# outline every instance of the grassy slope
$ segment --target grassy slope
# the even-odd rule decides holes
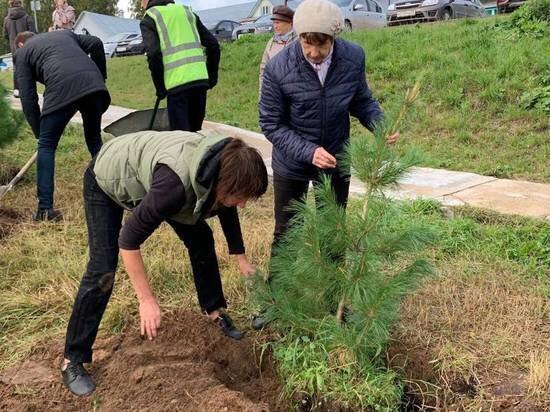
[[[401,321],[396,326],[392,353],[406,353],[411,362],[405,369],[422,395],[440,405],[453,403],[457,410],[462,405],[469,409],[490,408],[492,400],[503,397],[493,392],[493,384],[517,383],[534,398],[534,405],[544,405],[550,375],[547,318],[550,308],[550,225],[541,221],[503,217],[472,210],[461,210],[455,219],[445,220],[432,203],[419,202],[409,205],[410,220],[426,220],[441,230],[441,243],[431,252],[440,276],[429,281],[420,291],[405,302]],[[85,266],[87,241],[81,198],[81,176],[88,157],[79,128],[71,128],[62,140],[58,151],[56,200],[67,218],[61,225],[34,225],[26,220],[17,233],[0,244],[0,369],[26,354],[38,342],[62,336],[78,283]],[[210,117],[251,128],[255,128],[256,77],[257,54],[263,43],[255,40],[226,47],[220,82],[210,101]],[[144,254],[154,287],[165,310],[186,306],[195,307],[195,295],[187,260],[182,258],[182,247],[172,232],[164,227],[146,242]],[[152,105],[152,93],[147,71],[141,58],[114,60],[110,66],[110,85],[117,104],[125,104],[121,96],[127,92],[126,99],[135,99],[139,108]],[[267,197],[243,212],[245,240],[252,261],[264,267],[267,260],[272,229],[271,196]],[[120,268],[114,293],[102,327],[103,334],[115,332],[138,313],[127,275]],[[247,286],[238,275],[234,264],[226,255],[225,243],[217,227],[216,234],[226,293],[232,309],[242,325],[251,309],[247,303]],[[2,205],[29,215],[35,205],[33,171],[28,180],[7,197]],[[4,149],[0,155],[0,163],[22,164],[35,148],[35,141],[26,128],[21,140]],[[387,108],[404,87],[397,76],[385,79],[370,65],[371,83]],[[544,150],[543,145],[533,154],[517,156],[518,167],[526,159],[548,175],[548,167],[532,159]],[[517,121],[510,103],[507,110],[498,113],[505,129]],[[447,31],[450,37],[452,28],[434,26],[394,30],[397,34],[408,30],[426,33],[432,30]],[[423,106],[433,98],[451,93],[444,87],[437,93],[427,83]],[[441,101],[440,113],[446,117],[459,116],[460,109]],[[433,127],[419,109],[417,123],[408,127],[421,129]],[[475,383],[477,391],[473,394],[453,384],[462,381]],[[135,73],[141,66],[143,78],[128,75],[127,62],[136,62]],[[460,145],[460,140],[446,137],[447,152]],[[392,36],[393,31],[358,34],[365,37]],[[377,63],[388,66],[405,64],[399,57],[391,65],[386,59]],[[407,129],[408,138],[421,144],[421,140]],[[533,114],[534,118],[527,128],[545,119]],[[470,26],[460,23],[457,30],[464,30]],[[402,360],[396,355],[393,362],[398,366]],[[402,75],[401,82],[408,82],[409,76]],[[523,119],[531,114],[522,112],[518,115]],[[504,156],[494,151],[486,151],[495,156]],[[370,63],[376,63],[371,50]],[[543,139],[540,131],[533,136]],[[482,114],[492,113],[488,107]],[[501,147],[504,154],[511,150]],[[535,67],[536,62],[523,67]],[[378,43],[370,43],[373,50]]]
[[[352,33],[345,37],[363,46],[367,54],[367,74],[371,89],[387,111],[394,110],[417,75],[422,71],[426,72],[422,94],[415,114],[404,128],[402,147],[416,145],[429,155],[429,160],[424,165],[543,182],[550,182],[550,168],[547,160],[550,156],[550,121],[547,115],[522,109],[519,102],[522,93],[540,84],[542,76],[550,72],[550,39],[511,38],[490,28],[496,19],[463,20],[446,24],[421,25]],[[210,92],[207,115],[209,119],[259,131],[257,108],[258,67],[266,38],[254,37],[223,45],[219,85]],[[154,94],[144,56],[131,58],[111,60],[109,84],[114,104],[139,108],[153,107]],[[358,133],[362,128],[354,121],[353,133]]]

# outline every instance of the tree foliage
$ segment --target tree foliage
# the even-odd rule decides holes
[[[16,138],[18,133],[19,128],[22,122],[22,116],[11,109],[6,99],[7,91],[0,83],[0,148],[6,145]]]

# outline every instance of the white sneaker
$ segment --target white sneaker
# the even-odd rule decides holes
[[[19,91],[18,89],[14,89],[13,92],[13,97],[15,98],[19,98]]]

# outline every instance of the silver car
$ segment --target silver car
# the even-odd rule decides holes
[[[386,26],[386,14],[380,4],[374,0],[330,0],[340,7],[344,16],[346,30],[378,28]]]

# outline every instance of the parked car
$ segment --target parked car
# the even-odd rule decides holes
[[[373,0],[330,0],[340,7],[344,16],[345,24],[345,28],[349,30],[385,27],[387,23],[386,15],[383,9],[377,1]]]
[[[271,19],[272,14],[268,14],[257,18],[254,22],[237,26],[234,30],[232,34],[233,41],[234,40],[238,39],[240,36],[248,34],[254,34],[273,33],[273,23]]]
[[[215,36],[218,41],[232,41],[232,35],[233,31],[236,27],[240,25],[239,23],[231,20],[222,20],[218,22],[211,24],[207,24],[206,26],[211,33]]]
[[[142,36],[138,33],[118,33],[107,40],[104,44],[105,55],[110,58],[121,55],[139,54],[143,54],[145,51],[142,41]]]
[[[485,15],[485,9],[479,0],[399,0],[394,3],[389,5],[387,12],[388,25],[391,26],[410,23],[429,22],[439,20],[448,20],[456,18],[471,17],[481,17]]]
[[[515,10],[519,7],[524,4],[525,0],[497,0],[497,7],[498,13],[504,13],[511,12]]]
[[[133,38],[123,40],[119,42],[116,48],[116,56],[120,56],[139,55],[145,53],[145,47],[141,34],[136,37],[131,37]]]

